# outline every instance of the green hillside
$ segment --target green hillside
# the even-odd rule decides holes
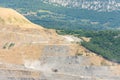
[[[120,31],[116,30],[112,30],[96,31],[85,31],[81,30],[75,31],[68,31],[60,30],[62,31],[57,31],[58,33],[64,35],[62,34],[67,34],[74,35],[80,38],[83,36],[85,36],[91,38],[90,42],[85,42],[85,41],[81,43],[82,45],[91,51],[97,53],[99,55],[100,55],[109,60],[120,63]]]
[[[120,20],[120,14],[119,16],[120,11],[106,12],[99,12],[91,10],[80,9],[74,8],[68,8],[60,6],[55,6],[51,4],[46,3],[42,3],[45,1],[41,0],[4,0],[0,0],[0,6],[3,7],[7,7],[16,9],[18,11],[24,15],[30,20],[33,22],[41,25],[48,28],[63,29],[76,30],[80,29],[89,30],[99,30],[110,29],[119,28],[120,24],[119,22]],[[35,6],[30,6],[33,5]]]

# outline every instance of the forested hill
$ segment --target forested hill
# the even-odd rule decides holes
[[[102,1],[98,0],[88,1],[90,0],[85,0],[83,3],[85,4],[84,7],[88,7],[89,4],[94,7],[91,8],[98,8],[98,10],[86,8],[78,8],[74,7],[61,6],[55,5],[53,1],[51,0],[16,0],[0,0],[0,6],[3,7],[7,7],[16,9],[17,11],[21,13],[25,16],[30,20],[33,22],[41,25],[48,28],[63,29],[76,30],[80,29],[89,30],[96,30],[113,29],[119,29],[120,23],[120,18],[119,4],[119,0],[118,1],[110,0],[109,4],[107,4],[107,2],[108,0],[104,2],[103,0]],[[101,7],[104,9],[110,8],[109,9],[113,8],[112,9],[111,11],[98,11],[100,7],[97,5],[92,4],[95,3],[96,3],[103,6]],[[72,1],[70,0],[62,0],[61,2],[67,1],[65,2],[70,3],[71,3],[71,5],[69,4],[67,4],[71,6],[74,1],[76,3],[81,4],[78,0],[74,0],[72,3]],[[61,0],[53,0],[55,1],[59,1]],[[108,7],[104,7],[106,6],[106,3]],[[30,6],[33,5],[35,6]],[[81,1],[83,0],[79,0]],[[51,1],[53,2],[50,2]]]
[[[92,37],[91,41],[89,42],[84,42],[81,44],[90,50],[94,52],[99,54],[100,55],[101,55],[106,58],[113,61],[118,62],[120,63],[120,32],[118,31],[119,32],[115,31],[99,31],[101,32],[97,32],[89,34],[88,37]]]
[[[120,63],[120,31],[111,30],[107,31],[109,30],[105,31],[107,30],[103,31],[86,31],[88,32],[80,30],[78,31],[62,31],[58,33],[63,34],[68,34],[78,36],[80,39],[83,35],[84,36],[91,38],[92,39],[88,42],[85,42],[85,41],[81,43],[82,45],[91,51],[97,53],[99,55],[100,55],[109,60]]]

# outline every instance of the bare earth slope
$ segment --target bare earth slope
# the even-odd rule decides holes
[[[46,29],[41,26],[32,23],[20,14],[15,11],[11,9],[5,8],[0,8],[0,80],[59,80],[109,80],[120,80],[120,66],[117,64],[108,61],[97,55],[93,53],[81,46],[73,42],[74,41],[73,39],[71,43],[68,39],[72,39],[70,38],[66,38],[57,34],[54,30],[50,29]],[[79,53],[80,55],[78,56],[75,55]]]

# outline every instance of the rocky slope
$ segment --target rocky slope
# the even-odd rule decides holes
[[[5,8],[0,8],[0,80],[59,80],[109,80],[119,80],[120,78],[120,66],[117,64],[108,61],[99,56],[79,45],[75,43],[73,38],[71,43],[70,39],[72,38],[67,36],[67,38],[57,34],[54,30],[50,29],[46,29],[41,26],[32,23],[14,10]]]
[[[120,10],[120,0],[73,0],[75,1],[71,0],[46,0],[43,2],[53,4],[57,6],[62,6],[71,8],[70,7],[85,9],[91,10],[104,11],[109,11]]]

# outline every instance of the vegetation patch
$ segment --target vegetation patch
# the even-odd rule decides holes
[[[9,49],[15,45],[15,43],[11,42],[10,43],[8,42],[4,44],[6,45],[3,46],[3,49]]]
[[[80,43],[82,44],[80,45],[82,45],[91,51],[97,53],[99,55],[100,55],[109,60],[120,63],[120,38],[119,34],[120,36],[120,31],[118,30],[111,30],[95,31],[86,31],[82,30],[72,31],[67,30],[69,31],[65,30],[67,31],[62,30],[60,31],[59,29],[58,33],[61,34],[71,34],[76,36],[80,38],[84,36],[86,37],[90,37],[91,38],[89,42],[84,41]]]

